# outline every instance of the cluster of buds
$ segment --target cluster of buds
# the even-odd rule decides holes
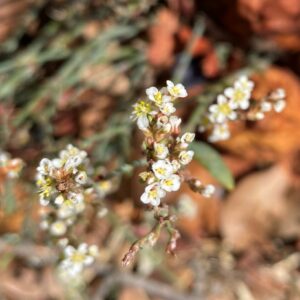
[[[145,137],[143,145],[146,154],[148,165],[147,171],[140,173],[140,177],[143,182],[147,184],[145,191],[141,197],[141,202],[155,206],[159,206],[163,197],[165,197],[167,192],[171,192],[179,190],[181,184],[185,179],[182,173],[183,168],[190,163],[193,158],[194,152],[188,149],[189,144],[194,140],[196,134],[187,132],[180,136],[180,129],[181,119],[173,114],[176,110],[173,103],[179,98],[183,98],[187,96],[187,92],[185,88],[182,84],[175,84],[171,81],[167,81],[167,86],[159,90],[155,87],[150,87],[145,91],[149,99],[138,101],[133,107],[132,119],[137,120],[137,125],[143,132]]]
[[[51,160],[46,158],[42,159],[37,169],[37,185],[39,188],[40,200],[40,204],[46,208],[42,213],[41,228],[48,231],[51,237],[61,246],[65,247],[64,257],[59,266],[60,272],[63,268],[65,273],[69,273],[70,276],[79,276],[84,266],[87,266],[93,262],[95,255],[91,255],[91,251],[95,254],[98,248],[94,245],[89,247],[85,244],[81,244],[77,250],[70,244],[68,237],[74,224],[78,221],[80,215],[84,212],[86,207],[85,198],[92,192],[90,187],[91,183],[89,177],[92,170],[89,164],[86,152],[80,150],[72,145],[68,145],[65,150],[63,150],[59,153],[59,157]]]
[[[0,151],[0,179],[5,179],[14,178],[18,177],[24,165],[24,162],[19,158],[11,158],[10,154],[5,152]]]
[[[225,89],[223,93],[217,96],[217,103],[209,106],[208,110],[208,114],[204,116],[198,130],[202,132],[208,129],[210,131],[209,142],[215,142],[228,139],[230,136],[228,121],[241,120],[249,120],[254,121],[263,119],[265,113],[271,111],[272,109],[276,112],[281,112],[284,108],[286,104],[285,99],[285,91],[282,89],[278,89],[272,92],[271,94],[261,101],[252,101],[251,96],[255,84],[245,76],[241,76],[238,80],[234,82],[233,86]]]

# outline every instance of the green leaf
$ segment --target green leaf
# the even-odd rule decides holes
[[[193,142],[190,146],[191,150],[195,152],[194,156],[197,161],[205,168],[210,172],[212,176],[216,178],[224,187],[230,190],[234,188],[234,180],[230,170],[226,165],[217,151],[213,148],[207,144],[203,142]]]

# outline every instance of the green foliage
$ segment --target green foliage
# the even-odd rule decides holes
[[[230,171],[222,159],[219,153],[213,148],[206,143],[202,142],[194,142],[189,146],[195,153],[194,157],[204,167],[226,188],[230,190],[234,188],[234,180],[232,175]]]

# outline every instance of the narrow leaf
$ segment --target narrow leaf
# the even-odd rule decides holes
[[[216,150],[207,144],[203,142],[193,142],[190,147],[195,153],[194,158],[205,168],[210,172],[212,176],[216,178],[224,187],[230,190],[234,188],[234,180],[231,172],[222,159],[222,158]]]

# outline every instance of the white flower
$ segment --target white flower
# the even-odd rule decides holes
[[[149,121],[147,116],[145,115],[138,117],[137,121],[137,125],[139,129],[143,131],[147,131],[149,127]]]
[[[61,236],[65,234],[67,230],[67,228],[66,224],[62,221],[61,222],[60,220],[55,222],[50,225],[50,233],[54,236]]]
[[[212,123],[223,123],[227,118],[231,120],[232,120],[236,119],[237,115],[235,111],[233,111],[233,106],[232,108],[230,101],[229,103],[225,96],[221,95],[220,94],[217,98],[217,104],[214,104],[209,107],[210,114],[209,117]]]
[[[222,123],[224,124],[215,124],[212,132],[208,139],[211,142],[215,142],[223,140],[227,140],[230,136],[230,131],[229,131],[227,123]]]
[[[59,206],[60,206],[64,203],[65,199],[64,199],[63,195],[60,195],[56,197],[54,201],[55,204]]]
[[[62,160],[66,162],[70,157],[79,156],[83,161],[87,156],[87,155],[86,151],[83,151],[79,149],[71,144],[68,144],[65,150],[60,151],[59,156]]]
[[[163,114],[168,115],[169,115],[173,114],[176,110],[173,104],[169,102],[168,103],[164,103],[161,105],[160,106],[160,110]]]
[[[169,120],[167,116],[163,115],[164,116],[160,116],[157,120],[156,124],[157,128],[162,129],[165,133],[170,132],[171,128],[171,123],[170,125]]]
[[[264,119],[265,116],[263,112],[261,111],[259,111],[255,113],[254,116],[254,120],[260,120]]]
[[[75,155],[77,156],[73,156],[69,157],[64,166],[64,169],[68,170],[72,170],[74,174],[77,173],[77,167],[82,164],[83,160],[83,158],[79,155]]]
[[[105,207],[103,207],[99,209],[97,213],[97,217],[101,219],[101,218],[105,217],[108,213],[108,209]]]
[[[47,206],[49,204],[50,200],[48,199],[46,199],[42,197],[40,197],[39,200],[41,206]]]
[[[68,199],[74,203],[76,204],[77,203],[82,203],[84,199],[84,197],[82,193],[78,192],[69,192],[68,195]]]
[[[276,102],[275,102],[273,106],[275,111],[275,112],[280,113],[278,112],[282,112],[286,105],[286,104],[285,100],[280,100]]]
[[[79,184],[84,185],[87,181],[88,177],[86,172],[84,171],[80,171],[75,177],[75,181]]]
[[[154,153],[156,157],[160,159],[164,159],[168,156],[169,152],[168,147],[161,143],[154,143]]]
[[[145,188],[145,192],[141,195],[141,201],[146,204],[150,204],[154,206],[158,206],[160,203],[160,199],[164,197],[166,194],[166,192],[162,189],[158,183],[154,183],[150,185],[149,185]]]
[[[53,168],[52,162],[48,159],[47,158],[43,158],[40,162],[39,166],[37,168],[37,172],[43,175],[48,175],[52,172]]]
[[[275,90],[270,94],[269,98],[273,99],[274,100],[280,100],[285,99],[286,95],[285,90],[281,88],[279,88]]]
[[[155,102],[155,104],[159,106],[163,104],[164,103],[171,101],[171,97],[164,95],[155,87],[151,87],[147,89],[146,88],[146,93],[148,97],[151,101]]]
[[[113,182],[112,180],[100,180],[97,184],[97,189],[102,198],[103,197],[104,197],[113,191],[114,187]]]
[[[189,143],[190,143],[194,140],[195,136],[195,134],[193,133],[186,132],[188,133],[184,133],[180,139],[181,145],[183,148],[187,148]]]
[[[44,220],[40,222],[40,228],[43,230],[47,230],[49,227],[49,221],[48,220]]]
[[[215,191],[215,187],[212,185],[206,185],[206,187],[205,185],[201,191],[201,195],[207,198],[211,197],[213,195]]]
[[[194,155],[194,152],[191,150],[187,151],[181,151],[179,154],[179,160],[181,164],[185,165],[189,164],[192,160]]]
[[[173,169],[173,171],[174,173],[178,171],[181,167],[180,162],[179,164],[178,160],[172,160],[171,162]]]
[[[141,101],[143,100],[139,101],[135,104],[133,106],[134,109],[133,110],[131,118],[134,120],[137,120],[137,124],[139,128],[140,129],[144,131],[148,129],[149,125],[149,121],[148,116],[151,116],[149,115],[153,114],[151,106],[151,104],[145,101]]]
[[[175,85],[172,81],[168,80],[167,83],[167,88],[171,96],[172,95],[173,97],[180,98],[185,97],[187,96],[187,92],[184,86],[181,84],[180,83]]]
[[[254,82],[250,81],[247,76],[242,76],[234,83],[234,87],[236,88],[240,88],[250,93],[251,93],[252,89],[253,91],[254,86]]]
[[[66,270],[71,276],[75,276],[82,272],[84,268],[85,267],[90,265],[94,262],[94,258],[93,256],[89,254],[89,249],[87,244],[83,243],[79,245],[77,249],[72,246],[68,245],[65,249],[64,251],[65,259],[61,262],[60,266],[61,268]]]
[[[169,118],[169,122],[171,126],[171,130],[173,131],[177,131],[182,121],[181,118],[180,118],[176,116],[172,116]]]
[[[92,257],[97,257],[99,254],[99,248],[95,245],[91,245],[88,250],[90,255],[94,256]]]
[[[61,159],[58,158],[54,159],[51,161],[54,168],[55,167],[57,169],[61,168],[64,164],[64,161]]]
[[[76,216],[77,215],[83,212],[85,208],[85,205],[83,201],[81,202],[74,203],[72,200],[68,199],[63,202],[63,203],[59,208],[57,212],[58,217],[61,219],[65,219]]]
[[[173,172],[173,168],[170,162],[166,160],[158,160],[157,162],[153,163],[152,168],[153,171],[155,175],[158,179],[165,179],[169,177]]]
[[[225,89],[224,94],[228,97],[230,102],[230,106],[234,109],[240,108],[244,110],[248,108],[250,104],[249,100],[251,95],[249,91],[240,87],[230,88],[232,87]]]
[[[175,174],[172,174],[172,175],[165,179],[161,180],[160,184],[163,189],[168,192],[177,191],[180,187],[181,181],[179,176]]]
[[[262,101],[260,105],[262,112],[268,112],[272,110],[272,105],[271,103],[266,101]]]

